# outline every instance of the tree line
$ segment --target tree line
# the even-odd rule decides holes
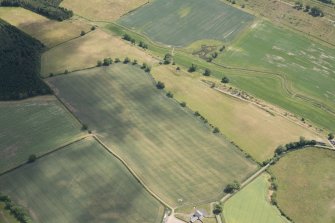
[[[303,137],[300,137],[300,140],[295,142],[291,142],[284,145],[279,145],[274,152],[274,156],[270,159],[264,161],[260,164],[263,166],[268,165],[266,164],[271,163],[271,165],[273,165],[286,153],[295,150],[301,149],[307,147],[307,146],[324,145],[324,143],[320,142],[315,141],[317,140],[307,140]]]
[[[304,6],[302,2],[298,1],[296,1],[294,6],[292,7],[298,10],[302,10],[307,13],[308,13],[314,17],[323,17],[324,15],[323,11],[319,8],[315,6],[311,7],[312,6],[306,5]]]
[[[0,6],[7,7],[21,7],[27,9],[44,16],[50,19],[61,21],[65,20],[72,17],[73,16],[73,12],[72,11],[62,7],[58,7],[61,1],[59,0],[0,0]]]
[[[7,210],[11,213],[10,214],[14,216],[18,222],[22,223],[26,223],[30,222],[30,219],[28,215],[24,209],[14,204],[11,199],[7,196],[0,194],[0,202],[3,202],[5,205],[5,210]]]
[[[0,19],[0,96],[0,100],[11,100],[22,99],[33,96],[47,94],[51,92],[48,86],[39,78],[40,64],[40,57],[43,46],[40,42],[36,40]]]

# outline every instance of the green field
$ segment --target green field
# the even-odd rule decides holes
[[[260,74],[253,76],[245,76],[241,75],[233,79],[234,84],[252,93],[256,96],[278,105],[292,112],[300,115],[330,130],[335,130],[335,56],[335,48],[322,45],[294,32],[273,25],[268,22],[260,21],[252,26],[251,31],[245,34],[231,46],[228,48],[227,52],[221,54],[215,62],[224,64],[229,66],[246,68],[251,69],[265,70],[276,74]]]
[[[303,150],[291,152],[284,157],[275,165],[270,168],[277,180],[278,185],[277,198],[279,207],[296,223],[312,223],[316,222],[329,223],[335,223],[335,202],[334,198],[335,192],[335,176],[334,172],[335,166],[335,151],[324,150],[315,148],[309,148]]]
[[[145,183],[165,201],[169,204],[175,206],[206,200],[212,200],[222,196],[224,186],[235,179],[241,181],[256,170],[256,165],[243,157],[239,151],[222,136],[213,134],[211,129],[205,125],[197,118],[160,92],[155,88],[149,75],[140,70],[138,66],[120,64],[116,64],[108,68],[97,68],[47,79],[48,84],[53,87],[62,100],[66,102],[77,116],[114,151],[124,159],[135,171]]]
[[[0,148],[0,172],[7,170],[25,162],[31,154],[41,155],[49,151],[57,148],[76,139],[83,134],[80,130],[81,126],[77,120],[53,97],[47,96],[49,97],[39,97],[16,102],[0,102],[0,139],[1,143]]]
[[[110,154],[93,139],[86,139],[72,145],[36,161],[35,163],[27,165],[0,177],[0,190],[5,194],[9,195],[15,202],[28,209],[30,215],[35,222],[61,223],[86,222],[111,222],[115,223],[134,222],[145,222],[160,223],[164,210],[163,206],[144,190],[144,189],[118,160]]]
[[[269,177],[267,174],[263,174],[235,195],[224,204],[224,209],[223,214],[225,219],[227,223],[287,223],[288,221],[283,217],[281,215],[278,209],[270,203],[269,190],[270,183],[269,182]]]
[[[167,1],[163,0],[156,0],[119,19],[118,23],[127,27],[132,28],[148,36],[154,41],[168,45],[179,46],[185,46],[190,44],[195,41],[205,39],[212,39],[224,41],[230,41],[240,33],[240,31],[252,21],[254,17],[251,15],[226,4],[218,0],[205,1],[199,0],[171,0]]]

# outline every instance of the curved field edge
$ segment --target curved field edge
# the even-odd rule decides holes
[[[33,154],[37,156],[40,156],[73,141],[84,136],[84,132],[81,131],[81,125],[63,106],[54,96],[44,96],[42,97],[37,97],[21,101],[9,102],[0,102],[0,137],[1,141],[0,150],[0,173],[8,170],[26,162],[27,162],[29,156]]]
[[[211,129],[200,120],[190,114],[186,108],[182,108],[175,102],[159,92],[153,85],[151,77],[136,66],[120,64],[115,64],[107,68],[98,68],[47,79],[48,84],[57,92],[61,100],[65,102],[79,119],[88,125],[91,130],[109,147],[119,156],[123,158],[136,172],[143,182],[163,200],[174,207],[207,200],[212,201],[217,199],[223,195],[223,189],[226,184],[234,180],[243,181],[256,169],[256,165],[247,159],[231,144],[219,135],[212,134]],[[71,87],[75,84],[76,88]]]
[[[147,192],[135,179],[123,165],[122,163],[110,154],[97,142],[93,139],[84,139],[52,154],[39,159],[32,163],[0,177],[0,189],[3,193],[8,195],[15,201],[26,208],[33,219],[37,222],[121,222],[134,222],[132,221],[160,223],[163,215],[164,207]]]
[[[269,189],[270,185],[269,178],[270,178],[268,174],[264,173],[257,178],[251,183],[240,191],[235,194],[234,196],[224,203],[223,209],[223,213],[224,219],[226,223],[269,223],[267,222],[276,223],[289,223],[281,214],[277,208],[270,203],[270,196]]]
[[[302,222],[307,223],[318,222],[331,223],[335,221],[334,209],[335,205],[334,194],[335,175],[333,174],[335,163],[335,151],[315,148],[306,148],[306,149],[295,151],[288,154],[282,158],[273,166],[270,169],[272,173],[276,178],[278,186],[277,197],[278,205],[280,209],[297,223]]]

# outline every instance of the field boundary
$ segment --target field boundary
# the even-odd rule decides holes
[[[71,145],[81,141],[87,138],[91,137],[92,136],[88,134],[80,137],[79,137],[73,141],[72,141],[61,146],[55,149],[41,155],[36,157],[36,161],[37,160],[46,156],[50,155]],[[7,170],[1,173],[0,172],[0,177],[22,167],[26,165],[29,165],[30,163],[26,161],[26,162],[21,164],[17,166]]]
[[[249,103],[263,110],[267,111],[269,110],[264,109],[261,105],[253,101],[242,98],[228,92],[226,92],[218,88],[214,88],[214,90],[226,95],[234,98],[244,102],[247,103]],[[308,131],[312,132],[324,139],[326,141],[324,136],[318,132],[312,129],[308,128],[300,123],[291,119],[286,116],[275,110],[271,110],[271,112],[275,113],[283,118],[284,118],[290,122],[294,124],[298,125],[302,127]]]
[[[136,172],[129,166],[125,160],[118,155],[109,147],[98,138],[98,136],[94,135],[93,134],[93,138],[108,152],[119,160],[128,170],[135,178],[145,189],[148,192],[156,199],[162,204],[172,210],[174,210],[174,208],[170,205],[164,201],[154,192],[147,186]]]
[[[290,153],[296,151],[304,150],[312,147],[322,149],[330,150],[335,152],[335,148],[334,148],[327,146],[317,145],[311,146],[307,145],[299,149],[290,150],[281,155],[277,161],[274,161],[273,159],[266,165],[260,169],[245,181],[242,184],[241,182],[240,190],[235,193],[225,195],[222,199],[221,197],[220,202],[224,203],[225,202],[240,191],[242,189],[253,181],[260,175],[270,167],[271,165],[275,165],[275,163],[279,161],[282,158],[286,156]]]
[[[80,35],[69,39],[59,43],[53,46],[49,47],[45,47],[46,49],[42,52],[44,53],[52,49],[64,44],[69,42],[73,40],[80,39],[78,38],[84,37],[88,34],[95,31],[96,30],[90,30],[86,32],[85,35]]]

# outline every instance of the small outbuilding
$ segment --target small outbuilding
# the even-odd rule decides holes
[[[202,222],[202,221],[204,217],[204,216],[203,212],[199,211],[200,210],[195,210],[194,214],[191,216],[190,222],[192,223],[196,223],[198,221]]]

